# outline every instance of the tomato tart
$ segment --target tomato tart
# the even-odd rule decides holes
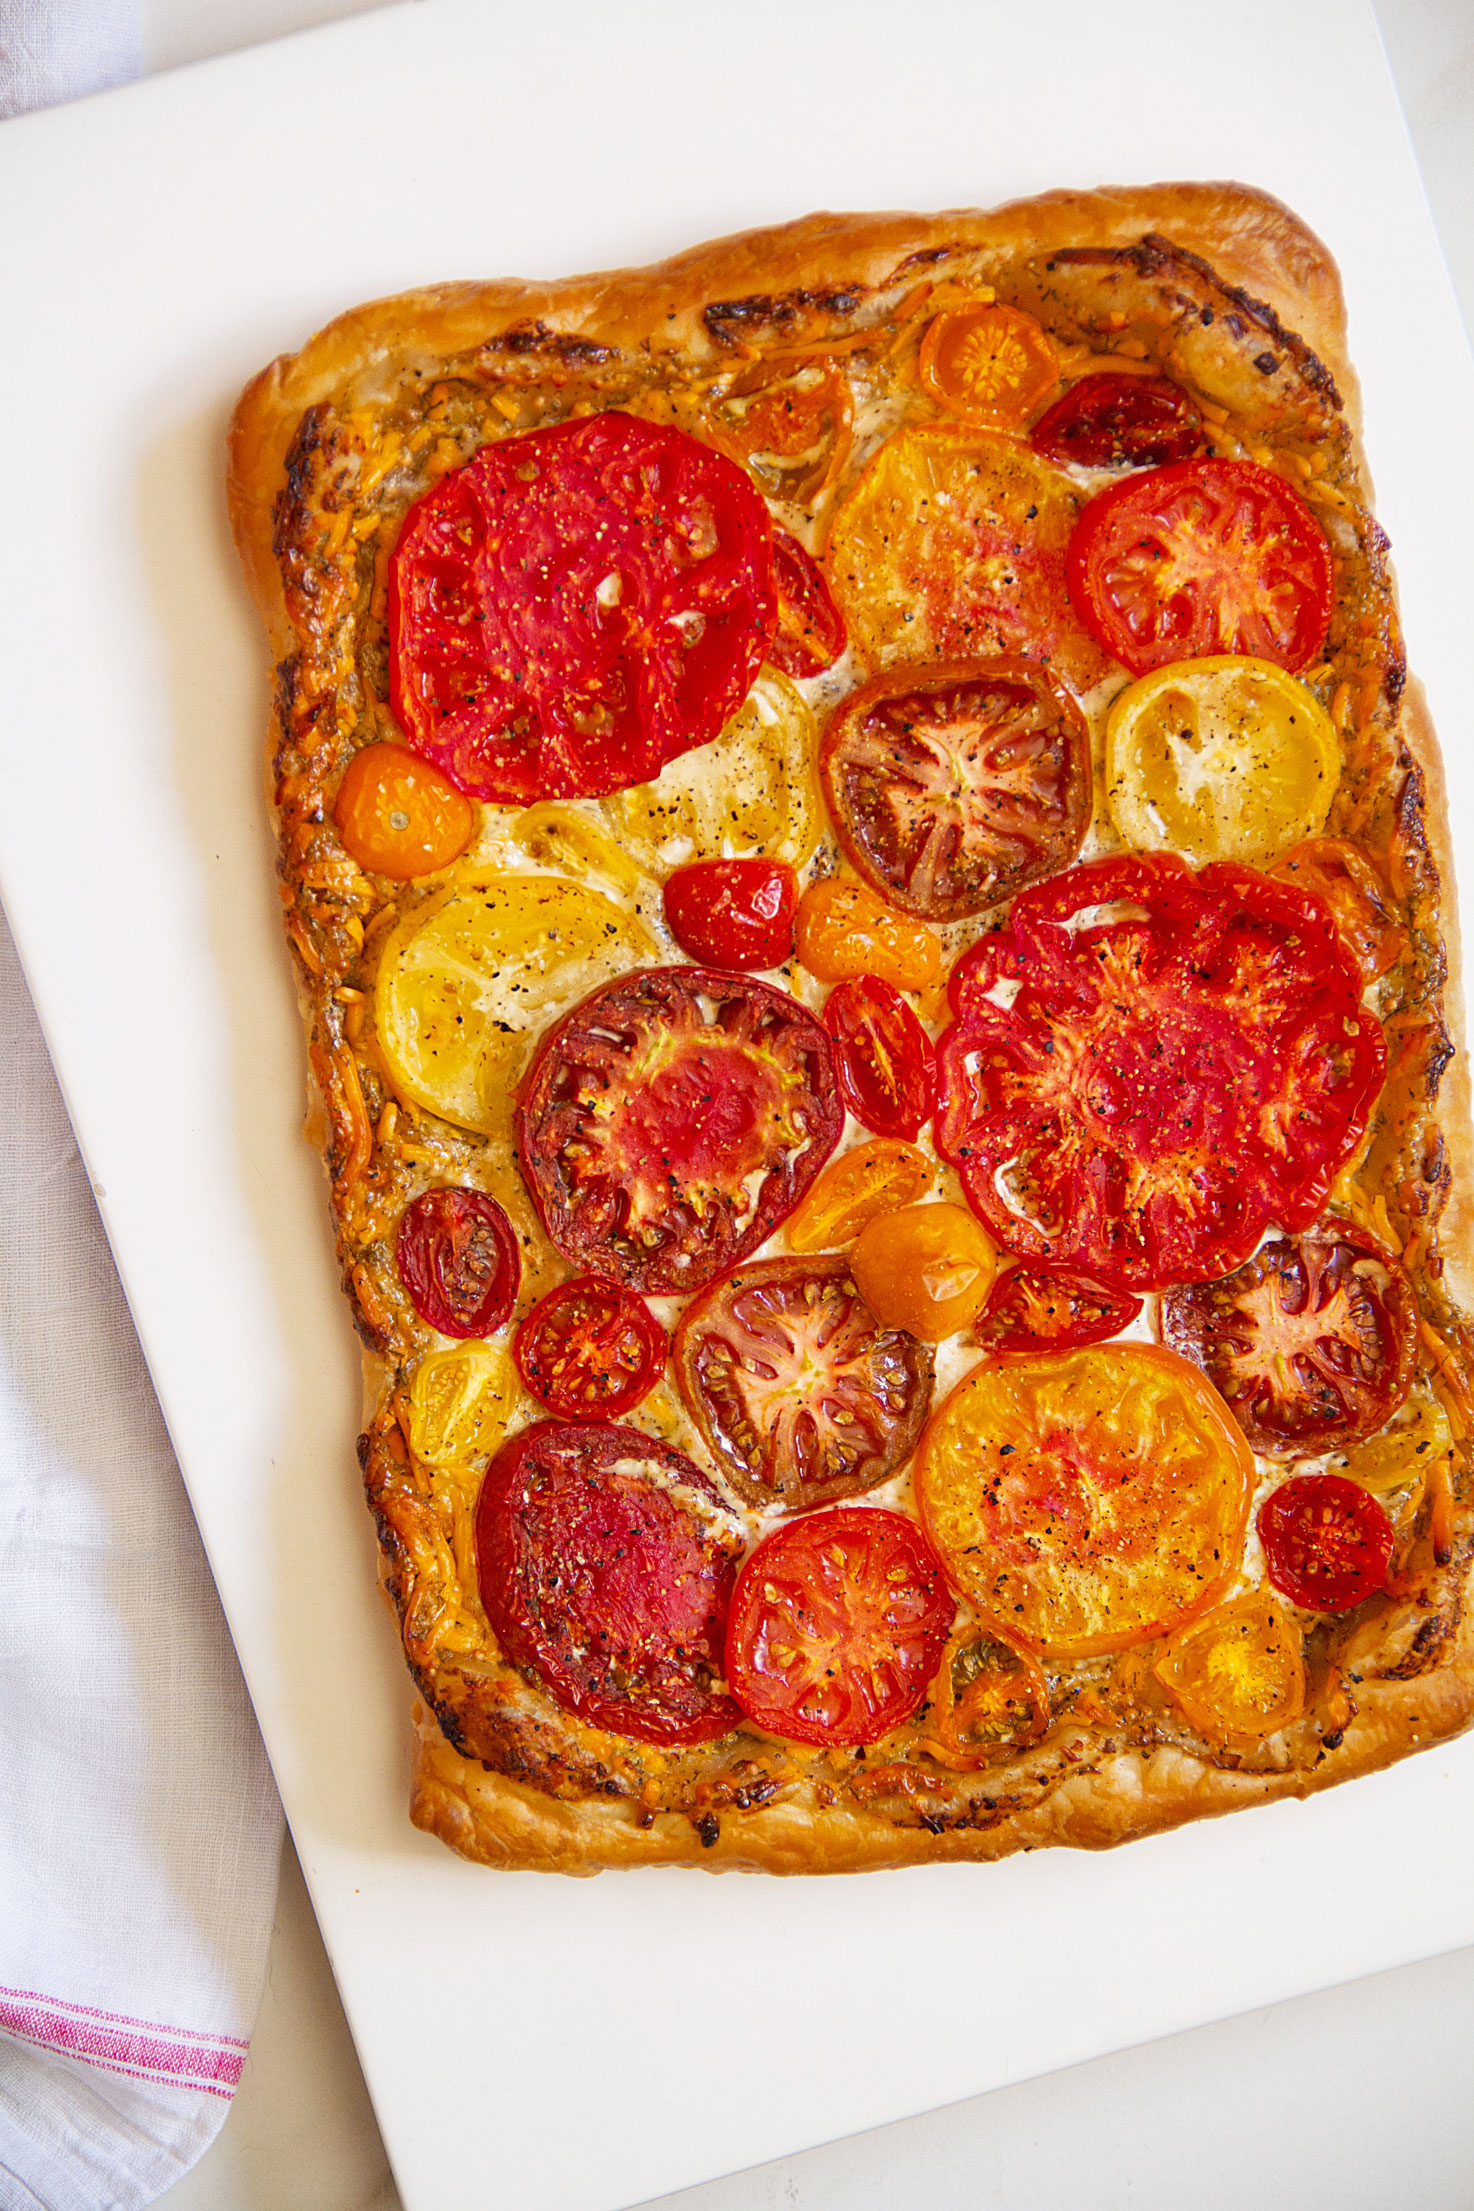
[[[1100,1846],[1359,1776],[1462,1729],[1474,1714],[1470,1144],[1446,810],[1437,748],[1403,653],[1385,537],[1371,512],[1338,276],[1323,246],[1280,204],[1240,186],[1058,193],[984,214],[819,216],[587,280],[441,286],[351,311],[249,386],[230,430],[230,509],[276,669],[269,767],[280,885],[344,1287],[365,1353],[368,1412],[358,1451],[416,1699],[412,1819],[476,1861],[571,1872],[654,1863],[806,1873],[989,1858],[1049,1843]]]

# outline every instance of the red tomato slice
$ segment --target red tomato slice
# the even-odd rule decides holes
[[[1158,466],[1185,460],[1195,452],[1202,438],[1202,418],[1188,394],[1168,380],[1103,371],[1082,378],[1036,421],[1029,440],[1035,451],[1052,461],[1096,468],[1126,464],[1133,467]]]
[[[1361,1004],[1361,980],[1321,902],[1247,868],[1219,863],[1196,874],[1172,854],[1091,861],[1020,895],[1005,929],[986,936],[956,964],[949,988],[957,1019],[938,1045],[937,1149],[959,1168],[972,1207],[1003,1244],[1027,1259],[1076,1266],[1137,1291],[1209,1279],[1243,1263],[1271,1222],[1298,1231],[1318,1216],[1335,1175],[1357,1144],[1382,1081],[1386,1058],[1379,1023]]]
[[[804,679],[822,671],[839,658],[847,646],[846,628],[817,561],[790,534],[775,526],[773,533],[774,568],[778,595],[778,621],[766,654],[770,664],[789,676]]]
[[[1306,1474],[1292,1477],[1273,1491],[1259,1510],[1257,1522],[1270,1581],[1291,1603],[1311,1611],[1332,1612],[1348,1609],[1385,1588],[1395,1539],[1392,1521],[1373,1495],[1346,1476]]]
[[[911,1140],[933,1113],[935,1086],[935,1049],[915,1013],[892,984],[867,975],[840,983],[830,994],[823,1011],[824,1024],[833,1039],[841,1093],[850,1112],[873,1134]]]
[[[547,1032],[524,1082],[519,1103],[519,1149],[523,1170],[548,1233],[560,1252],[602,1276],[648,1294],[690,1294],[746,1258],[798,1204],[838,1140],[844,1122],[829,1040],[818,1020],[787,994],[757,981],[702,966],[636,971],[595,992]]]
[[[1268,660],[1294,672],[1310,664],[1324,643],[1330,619],[1334,579],[1330,550],[1318,523],[1300,496],[1272,472],[1250,462],[1198,458],[1127,478],[1090,501],[1076,527],[1066,556],[1069,593],[1079,618],[1107,651],[1136,675],[1181,659],[1238,653]]]
[[[1141,1310],[1141,1299],[1075,1269],[1019,1263],[998,1281],[972,1333],[975,1345],[990,1352],[1073,1349],[1110,1340],[1136,1319]]]
[[[680,948],[695,960],[738,971],[776,969],[794,953],[794,919],[798,895],[796,875],[790,866],[761,859],[699,861],[676,871],[664,886],[664,910],[667,923]]]
[[[1262,1453],[1306,1456],[1344,1447],[1378,1431],[1406,1396],[1415,1372],[1418,1315],[1414,1292],[1397,1260],[1349,1222],[1332,1219],[1293,1240],[1282,1238],[1264,1244],[1246,1264],[1224,1279],[1169,1290],[1161,1306],[1164,1341],[1203,1368],[1230,1406],[1250,1443]]]
[[[680,1391],[708,1447],[747,1503],[810,1506],[874,1487],[896,1470],[913,1449],[930,1406],[933,1366],[931,1350],[904,1331],[883,1326],[864,1302],[844,1258],[778,1259],[742,1268],[689,1305],[676,1333],[675,1364]]]
[[[482,1192],[464,1188],[438,1188],[412,1201],[401,1217],[395,1253],[400,1280],[421,1320],[442,1334],[462,1339],[485,1338],[504,1325],[513,1308],[520,1280],[520,1253],[514,1229],[500,1205]]]
[[[411,744],[470,796],[523,807],[539,799],[599,795],[654,778],[667,761],[712,739],[745,696],[767,651],[777,612],[770,522],[765,503],[739,465],[685,434],[612,411],[489,444],[420,499],[405,519],[390,569],[389,626],[392,706]]]
[[[640,1402],[664,1371],[669,1351],[667,1335],[642,1301],[629,1292],[587,1276],[562,1283],[533,1309],[517,1331],[512,1350],[526,1388],[548,1409],[564,1420],[622,1418]]]
[[[741,1531],[704,1474],[676,1448],[636,1428],[545,1421],[516,1435],[489,1464],[477,1504],[475,1536],[480,1594],[490,1624],[508,1658],[560,1705],[595,1726],[659,1745],[706,1742],[739,1724],[738,1709],[719,1688],[723,1637]]]
[[[1092,806],[1090,729],[1079,707],[1045,670],[1021,658],[1002,658],[895,670],[848,697],[827,728],[821,753],[821,775],[840,842],[857,870],[889,902],[930,920],[953,920],[978,912],[1071,862],[1083,841]]]
[[[949,1633],[955,1609],[939,1563],[915,1523],[894,1512],[849,1506],[805,1516],[782,1525],[756,1548],[739,1574],[729,1619],[726,1653],[727,1678],[738,1704],[760,1727],[791,1740],[833,1748],[873,1743],[910,1716],[922,1702]]]

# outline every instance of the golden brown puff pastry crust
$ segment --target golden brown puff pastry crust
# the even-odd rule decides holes
[[[425,1701],[417,1706],[413,1819],[464,1854],[489,1864],[577,1872],[648,1863],[809,1873],[994,1856],[1055,1841],[1093,1848],[1366,1773],[1465,1726],[1474,1714],[1474,1632],[1466,1613],[1472,1522],[1464,1493],[1470,1379],[1459,1303],[1468,1301],[1473,1162],[1461,1031],[1452,865],[1440,760],[1420,691],[1406,679],[1382,536],[1371,518],[1339,278],[1323,245],[1276,200],[1231,183],[1049,194],[986,213],[822,215],[698,247],[656,267],[560,281],[443,285],[354,309],[265,370],[243,395],[230,430],[232,524],[279,672],[272,760],[283,900],[298,976],[346,1289],[366,1348],[366,1431],[359,1447],[407,1656]],[[1348,769],[1329,828],[1378,856],[1402,920],[1404,956],[1383,1002],[1390,1075],[1369,1139],[1332,1201],[1406,1253],[1425,1319],[1420,1390],[1452,1428],[1452,1487],[1425,1494],[1406,1530],[1396,1593],[1328,1623],[1307,1620],[1307,1711],[1270,1744],[1230,1752],[1198,1738],[1138,1665],[1102,1660],[1053,1678],[1048,1731],[967,1773],[937,1769],[915,1728],[855,1757],[805,1752],[747,1731],[711,1748],[664,1757],[582,1726],[506,1665],[480,1609],[468,1544],[469,1498],[417,1459],[405,1426],[406,1381],[429,1344],[392,1273],[392,1222],[427,1183],[485,1179],[475,1140],[399,1109],[354,1009],[365,1001],[396,893],[348,861],[330,825],[331,793],[355,747],[386,729],[372,645],[392,524],[434,475],[402,476],[377,523],[362,492],[365,420],[414,421],[433,390],[490,391],[504,418],[479,432],[440,406],[462,446],[528,423],[525,406],[647,405],[732,363],[902,323],[928,289],[960,282],[1026,307],[1076,351],[1144,355],[1214,406],[1232,451],[1269,460],[1304,485],[1347,578],[1323,687],[1346,741]],[[526,1239],[537,1232],[525,1199],[497,1184]]]

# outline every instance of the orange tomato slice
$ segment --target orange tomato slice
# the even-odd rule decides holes
[[[479,809],[436,768],[403,745],[375,741],[355,754],[344,774],[334,805],[334,819],[345,848],[361,868],[398,880],[412,879],[447,867],[465,851],[475,832]]]
[[[1376,865],[1361,848],[1341,838],[1312,837],[1289,849],[1270,871],[1281,880],[1293,883],[1319,897],[1327,906],[1364,983],[1370,984],[1396,964],[1402,950],[1402,937],[1393,912],[1391,894]]]
[[[997,1270],[997,1247],[975,1217],[965,1207],[940,1202],[910,1206],[875,1218],[861,1233],[850,1260],[854,1279],[871,1310],[887,1327],[903,1329],[925,1342],[939,1342],[971,1325],[987,1301]]]
[[[926,924],[891,908],[853,877],[826,878],[809,886],[800,899],[795,919],[796,948],[800,962],[821,980],[834,983],[870,975],[905,989],[921,990],[936,984],[942,965],[941,942]]]
[[[1059,355],[1053,342],[1032,315],[1006,305],[977,303],[937,315],[928,326],[920,351],[919,372],[922,385],[943,407],[971,422],[1009,431],[1028,423],[1059,382]]]
[[[1058,1353],[1003,1354],[973,1369],[932,1418],[919,1451],[914,1480],[921,1514],[957,1588],[1013,1641],[1068,1657],[1116,1651],[1185,1624],[1219,1599],[1239,1564],[1255,1474],[1253,1455],[1211,1385],[1189,1362],[1157,1346],[1118,1343]]]
[[[1224,1605],[1171,1639],[1151,1669],[1192,1726],[1214,1743],[1264,1739],[1297,1717],[1304,1707],[1305,1682],[1300,1635],[1269,1591],[1260,1590]]]
[[[916,1146],[896,1139],[873,1139],[829,1162],[786,1227],[789,1249],[801,1254],[838,1249],[854,1241],[868,1223],[887,1212],[913,1203],[929,1193],[935,1178],[935,1166]]]
[[[957,1770],[977,1769],[998,1755],[1026,1747],[1045,1733],[1051,1714],[1047,1682],[1036,1657],[971,1622],[958,1626],[951,1635],[930,1690],[931,1722],[937,1739],[927,1744],[932,1755]]]

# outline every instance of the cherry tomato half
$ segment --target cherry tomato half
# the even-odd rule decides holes
[[[830,1160],[785,1229],[791,1250],[803,1254],[838,1248],[853,1242],[870,1221],[885,1213],[917,1202],[929,1193],[936,1179],[936,1165],[912,1144],[888,1139],[874,1139]]]
[[[708,1447],[747,1503],[807,1507],[875,1487],[910,1456],[931,1404],[933,1356],[914,1336],[880,1323],[859,1294],[846,1259],[814,1258],[769,1260],[741,1269],[710,1288],[687,1308],[675,1336],[674,1357],[680,1392]]]
[[[990,1352],[1069,1349],[1106,1341],[1116,1336],[1139,1315],[1143,1301],[1118,1288],[1100,1283],[1082,1271],[1020,1262],[998,1280],[973,1331],[974,1344]]]
[[[513,1347],[517,1367],[528,1390],[553,1413],[564,1420],[618,1418],[633,1410],[665,1369],[669,1348],[666,1334],[642,1300],[628,1291],[586,1275],[561,1284],[535,1306],[518,1329]]]
[[[1372,1494],[1346,1476],[1306,1474],[1292,1477],[1272,1492],[1260,1509],[1257,1522],[1270,1580],[1291,1603],[1308,1610],[1327,1612],[1346,1610],[1385,1588],[1395,1537],[1391,1519]]]
[[[633,1427],[549,1421],[523,1430],[501,1449],[486,1470],[476,1509],[475,1537],[480,1595],[493,1631],[510,1660],[563,1707],[595,1726],[656,1744],[679,1745],[708,1741],[738,1724],[738,1709],[719,1687],[723,1639],[741,1530],[700,1468],[669,1444]]]
[[[855,878],[831,877],[810,884],[801,897],[795,919],[795,940],[799,961],[820,979],[835,983],[869,974],[904,988],[923,989],[935,983],[941,974],[941,942],[928,926],[888,906]]]
[[[1260,1742],[1299,1716],[1304,1704],[1305,1680],[1299,1633],[1270,1592],[1261,1589],[1236,1599],[1190,1625],[1166,1644],[1152,1669],[1191,1725],[1212,1742]]]
[[[515,1233],[503,1208],[483,1192],[465,1188],[439,1188],[424,1193],[404,1209],[398,1232],[396,1254],[399,1277],[421,1320],[442,1334],[462,1339],[486,1338],[503,1325],[513,1309],[520,1280],[520,1253]]]
[[[845,649],[847,641],[844,623],[817,561],[788,533],[775,527],[773,538],[775,575],[778,593],[778,621],[766,655],[770,664],[786,674],[803,680],[831,666]]]
[[[757,858],[704,860],[679,869],[667,881],[664,892],[665,919],[678,944],[692,959],[725,969],[744,971],[778,968],[792,953],[798,891],[794,870],[783,864]]]
[[[443,774],[404,745],[374,742],[355,753],[342,778],[332,813],[347,852],[361,867],[397,880],[407,880],[448,867],[470,844],[478,822],[476,808]]]
[[[840,983],[830,994],[823,1011],[824,1024],[834,1042],[841,1093],[850,1112],[874,1135],[912,1139],[934,1111],[935,1054],[931,1041],[911,1007],[892,985],[868,975]]]
[[[1168,380],[1107,371],[1083,377],[1036,421],[1029,439],[1035,451],[1053,461],[1093,468],[1158,466],[1185,460],[1195,452],[1202,438],[1202,418],[1188,394]]]
[[[1251,462],[1197,458],[1128,477],[1089,502],[1076,526],[1067,554],[1068,590],[1077,615],[1104,648],[1136,676],[1173,661],[1231,654],[1271,661],[1295,673],[1319,653],[1329,626],[1334,580],[1330,550],[1318,523],[1299,495],[1272,472]]]
[[[878,1216],[862,1230],[851,1258],[856,1279],[873,1310],[891,1326],[903,1328],[927,1342],[937,1342],[970,1326],[987,1300],[995,1275],[997,1255],[992,1239],[965,1207],[939,1202],[911,1206]]]
[[[788,1520],[758,1545],[739,1574],[729,1619],[725,1666],[732,1694],[756,1725],[790,1740],[834,1748],[873,1743],[910,1716],[922,1702],[948,1635],[955,1609],[939,1564],[916,1525],[898,1513],[862,1507],[841,1507]]]
[[[684,433],[611,410],[489,443],[419,500],[405,519],[390,567],[389,616],[392,709],[411,744],[468,794],[503,805],[607,793],[654,778],[667,761],[712,739],[745,696],[767,651],[777,612],[771,524],[764,501],[740,465]]]

